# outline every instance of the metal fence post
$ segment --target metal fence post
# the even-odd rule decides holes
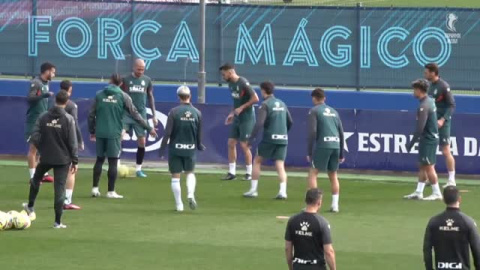
[[[355,63],[356,73],[356,83],[355,83],[357,92],[358,91],[360,91],[360,84],[361,68],[360,57],[362,52],[361,51],[361,16],[360,16],[362,4],[357,2],[356,7],[356,55],[354,63]]]
[[[198,86],[198,102],[202,104],[205,103],[205,89],[206,83],[205,60],[205,35],[206,5],[205,0],[200,0],[200,52],[199,59]]]

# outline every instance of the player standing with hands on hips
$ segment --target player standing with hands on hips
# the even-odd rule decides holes
[[[181,104],[169,111],[165,132],[160,149],[160,157],[164,158],[165,150],[168,143],[168,166],[172,177],[171,182],[171,187],[176,203],[176,211],[181,212],[184,210],[181,194],[180,176],[183,171],[186,175],[187,195],[190,209],[194,210],[198,207],[195,198],[196,178],[194,173],[196,158],[196,150],[202,151],[206,149],[202,142],[201,132],[202,122],[202,116],[200,111],[191,104],[191,93],[189,88],[184,85],[177,88],[177,95]]]
[[[65,108],[69,99],[68,93],[64,91],[60,91],[55,97],[56,106],[50,109],[39,117],[33,129],[30,142],[36,147],[40,153],[40,160],[30,184],[29,201],[23,205],[32,221],[36,218],[34,207],[35,201],[40,189],[40,183],[45,172],[53,168],[55,178],[54,185],[54,198],[55,220],[54,227],[59,229],[66,228],[61,221],[65,199],[65,185],[69,172],[73,174],[77,172],[78,156],[78,143],[75,122],[74,118],[65,111]]]
[[[56,67],[47,61],[40,66],[40,75],[32,80],[27,98],[29,107],[27,111],[26,120],[25,138],[29,144],[29,149],[27,157],[29,169],[30,179],[33,178],[37,164],[37,149],[34,144],[30,143],[30,139],[33,128],[37,120],[44,112],[48,111],[49,102],[49,98],[53,96],[53,92],[49,92],[49,82],[55,77]],[[53,178],[45,173],[44,182],[53,182]]]
[[[473,269],[470,265],[470,257],[469,246],[473,256],[475,269],[480,269],[480,238],[477,226],[474,220],[460,211],[460,206],[461,198],[459,192],[455,186],[449,186],[444,189],[443,196],[447,209],[440,214],[432,218],[429,222],[425,233],[423,250],[424,254],[425,270],[444,269],[455,269],[466,270]],[[435,251],[435,268],[433,264],[432,249]]]
[[[117,177],[117,168],[118,162],[121,152],[121,139],[123,127],[122,121],[125,111],[129,113],[133,119],[145,129],[148,130],[151,136],[157,136],[155,129],[149,126],[146,121],[138,112],[129,96],[120,89],[122,82],[122,78],[117,74],[113,74],[110,79],[110,83],[105,89],[98,92],[95,98],[90,111],[88,119],[88,124],[91,141],[96,141],[96,149],[97,159],[94,167],[93,176],[93,180],[92,197],[98,197],[101,195],[98,187],[102,171],[102,166],[107,156],[109,165],[108,172],[108,189],[107,198],[121,199],[123,196],[116,193],[115,189],[115,185]]]
[[[450,140],[452,116],[456,105],[448,83],[439,77],[439,69],[438,65],[434,63],[425,65],[425,69],[424,76],[430,83],[428,95],[434,99],[437,110],[437,120],[439,132],[439,144],[442,152],[445,158],[446,164],[448,171],[448,180],[445,186],[456,185],[455,178],[455,160],[451,152],[450,144]]]
[[[253,105],[257,103],[259,99],[257,95],[246,79],[237,75],[234,66],[229,64],[224,64],[220,69],[223,79],[228,83],[234,103],[234,109],[228,116],[225,122],[228,125],[232,124],[231,130],[228,141],[228,149],[229,171],[225,177],[221,180],[236,180],[236,163],[237,155],[236,146],[239,141],[245,156],[246,170],[246,174],[244,180],[251,180],[252,170],[252,154],[248,144],[248,141],[255,125],[255,114]]]
[[[313,104],[316,105],[309,111],[308,126],[308,150],[307,161],[311,163],[308,178],[308,188],[317,188],[317,179],[319,171],[327,172],[331,185],[332,199],[332,203],[330,211],[335,213],[339,211],[339,197],[340,187],[338,177],[339,164],[344,162],[343,150],[344,148],[344,133],[343,126],[337,111],[325,104],[326,97],[324,90],[320,88],[316,88],[311,94]]]
[[[323,195],[321,190],[314,188],[308,190],[305,197],[306,208],[303,212],[290,218],[288,222],[285,234],[285,251],[287,263],[290,270],[327,270],[326,265],[332,270],[336,270],[336,265],[335,252],[333,247],[329,223],[325,218],[317,214],[322,205],[322,199]]]
[[[132,74],[123,79],[122,89],[130,96],[134,105],[144,120],[147,121],[147,110],[146,112],[147,97],[153,115],[152,119],[154,127],[157,128],[158,122],[155,116],[156,109],[155,108],[155,102],[153,94],[153,86],[150,78],[144,75],[145,69],[145,62],[141,59],[136,59],[134,62],[133,70]],[[142,166],[145,154],[146,138],[147,135],[146,130],[142,125],[138,124],[136,120],[131,117],[129,113],[125,113],[123,121],[124,121],[124,127],[125,131],[130,133],[133,129],[137,137],[138,146],[136,156],[136,176],[142,178],[148,177],[142,170]]]
[[[435,102],[427,94],[428,86],[428,82],[424,79],[413,81],[412,86],[414,90],[414,95],[420,102],[417,114],[416,128],[412,139],[407,146],[407,150],[410,152],[416,143],[419,142],[418,148],[419,154],[419,170],[418,181],[416,191],[411,194],[404,196],[405,199],[432,200],[441,200],[442,196],[438,182],[437,174],[435,169],[436,159],[436,153],[438,145],[438,128]],[[432,185],[433,194],[423,199],[423,193],[427,179],[429,180]]]

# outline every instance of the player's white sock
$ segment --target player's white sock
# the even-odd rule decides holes
[[[194,198],[194,196],[196,185],[196,179],[195,174],[191,173],[189,174],[188,174],[186,178],[187,192],[187,198]]]
[[[258,180],[251,180],[251,187],[250,191],[257,191],[258,185]]]
[[[142,170],[142,165],[138,165],[138,163],[136,166],[136,170],[137,172]]]
[[[72,203],[72,199],[73,191],[72,189],[66,189],[66,204],[70,204]]]
[[[282,195],[286,195],[287,193],[287,182],[281,182],[280,184],[280,188],[279,193]]]
[[[434,184],[432,184],[432,188],[433,194],[440,195],[441,195],[441,192],[440,187],[438,183]]]
[[[425,182],[419,182],[417,183],[417,187],[416,192],[418,193],[422,193],[422,195],[425,187]]]
[[[177,206],[183,204],[182,201],[181,196],[181,192],[180,179],[178,178],[172,178],[171,181],[171,188],[174,195],[175,201]]]
[[[236,164],[235,162],[233,163],[229,163],[229,173],[233,175],[236,175]]]
[[[49,175],[47,171],[44,175],[44,176],[48,176]]]
[[[35,170],[37,169],[34,168],[30,168],[29,170],[30,178],[33,178],[34,174],[35,174]]]
[[[339,194],[332,194],[332,208],[336,210],[337,208],[338,210],[339,204]]]
[[[252,167],[254,166],[250,165],[246,165],[246,173],[250,175],[252,174]]]
[[[121,161],[119,157],[117,165],[118,169],[121,165]]]
[[[450,182],[455,182],[455,171],[449,171],[448,174],[449,175],[448,180]]]

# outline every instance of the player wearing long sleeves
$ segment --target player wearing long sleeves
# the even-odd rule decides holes
[[[168,117],[164,135],[160,149],[160,157],[164,157],[166,148],[168,143],[168,166],[172,177],[171,182],[171,187],[175,200],[177,211],[182,212],[184,209],[181,193],[180,177],[182,172],[186,173],[187,195],[190,209],[194,210],[198,207],[195,198],[196,178],[194,173],[196,156],[196,150],[202,151],[206,149],[202,143],[202,117],[201,112],[190,103],[191,99],[191,94],[190,89],[186,86],[181,86],[176,90],[181,104],[170,111]]]
[[[225,124],[228,125],[232,124],[231,130],[228,140],[228,149],[229,171],[226,176],[221,179],[224,180],[236,180],[236,163],[237,155],[236,148],[238,141],[245,155],[246,173],[244,180],[251,180],[252,168],[252,154],[248,144],[251,133],[255,125],[255,114],[253,105],[257,103],[259,99],[256,93],[251,86],[247,79],[241,77],[237,74],[233,65],[225,64],[220,69],[223,79],[228,82],[228,86],[232,96],[234,105],[234,109],[232,111],[227,117]]]
[[[141,59],[136,59],[134,63],[132,74],[123,79],[122,89],[130,96],[134,105],[144,120],[147,121],[147,98],[152,112],[153,117],[152,119],[154,127],[156,127],[158,122],[155,116],[155,102],[153,94],[153,85],[151,80],[148,76],[144,75],[145,69],[145,62]],[[146,137],[147,137],[146,129],[135,121],[127,112],[124,116],[124,130],[130,134],[133,129],[133,131],[137,137],[137,142],[138,146],[136,156],[136,173],[137,177],[144,178],[148,176],[142,171],[142,166],[145,154]]]
[[[430,219],[425,232],[423,249],[425,268],[426,270],[443,269],[451,269],[468,270],[473,269],[470,264],[470,247],[473,257],[474,265],[475,269],[480,269],[480,238],[477,226],[474,220],[460,211],[460,206],[461,198],[456,187],[450,185],[444,189],[443,195],[445,204],[447,205],[447,209],[443,212]],[[432,248],[435,254],[435,263],[433,265]]]
[[[287,175],[285,171],[284,162],[287,154],[288,138],[288,133],[293,123],[292,118],[285,103],[273,95],[274,89],[273,83],[269,82],[264,82],[260,84],[261,92],[264,100],[259,109],[257,121],[250,138],[250,145],[252,145],[256,139],[258,133],[263,129],[263,136],[262,140],[258,146],[257,155],[254,160],[253,171],[250,190],[243,195],[252,198],[258,196],[257,186],[261,171],[261,165],[264,159],[275,161],[276,168],[280,182],[280,188],[279,192],[275,198],[281,200],[287,199]]]
[[[430,86],[427,94],[434,99],[437,110],[437,121],[439,132],[439,142],[440,148],[445,158],[446,164],[448,171],[448,180],[445,186],[456,185],[455,178],[455,160],[451,152],[450,143],[450,139],[452,120],[452,115],[456,106],[454,98],[449,85],[446,81],[439,77],[439,69],[438,65],[434,63],[430,63],[425,66],[424,77],[430,81]]]
[[[424,80],[417,80],[412,83],[414,91],[414,95],[420,102],[417,114],[416,128],[413,137],[407,147],[409,153],[414,146],[418,141],[419,157],[419,162],[420,166],[417,187],[416,191],[414,193],[404,196],[405,199],[441,200],[442,196],[438,182],[438,178],[435,170],[436,156],[436,152],[438,144],[438,129],[435,103],[427,94],[428,82]],[[425,187],[425,183],[428,178],[432,186],[433,194],[423,199],[423,192]]]
[[[61,222],[62,213],[65,199],[65,185],[69,170],[73,173],[77,172],[78,156],[78,142],[76,134],[75,119],[64,110],[69,98],[65,91],[60,91],[56,96],[56,106],[47,111],[39,117],[32,131],[30,141],[38,150],[40,154],[40,162],[37,167],[34,176],[31,181],[30,188],[29,201],[23,205],[32,220],[36,217],[33,207],[40,188],[40,183],[45,172],[53,168],[55,178],[54,185],[54,197],[55,221],[54,228],[67,228]]]
[[[30,141],[31,134],[34,126],[39,116],[48,110],[48,99],[53,96],[53,92],[49,92],[49,83],[55,76],[56,69],[53,64],[46,62],[40,66],[40,75],[32,80],[30,85],[30,89],[27,96],[28,108],[26,115],[25,136],[26,141],[29,142],[29,148],[27,157],[30,177],[33,178],[37,164],[37,149]],[[53,182],[53,178],[47,175],[43,179],[48,182]]]
[[[74,187],[75,185],[76,173],[69,172],[67,179],[66,186],[66,192],[65,199],[64,210],[80,210],[81,208],[80,206],[73,204],[72,200]],[[84,143],[83,139],[79,125],[78,118],[78,107],[76,103],[69,99],[65,107],[65,111],[74,118],[76,130],[77,139],[78,143],[78,148],[80,151],[84,150]],[[63,80],[60,84],[60,90],[66,92],[70,98],[73,90],[72,82],[68,80]]]
[[[308,183],[309,188],[317,188],[317,179],[319,171],[327,172],[331,184],[332,196],[332,201],[331,212],[339,212],[339,195],[340,189],[337,172],[339,168],[339,164],[344,161],[343,151],[344,147],[344,134],[342,122],[337,111],[324,103],[326,99],[324,90],[317,88],[311,93],[312,101],[315,106],[309,111],[308,124],[308,138],[307,161],[312,164],[309,170]]]
[[[98,187],[102,170],[102,166],[107,156],[109,165],[108,174],[108,189],[107,198],[116,198],[120,199],[124,197],[115,192],[115,184],[117,177],[117,171],[118,159],[121,153],[121,138],[123,127],[123,117],[125,111],[130,114],[133,119],[145,129],[149,131],[151,136],[157,135],[154,129],[147,124],[146,120],[142,118],[133,104],[130,97],[120,89],[122,82],[122,78],[117,74],[113,74],[110,80],[110,83],[105,89],[98,92],[95,98],[90,111],[88,119],[88,124],[91,140],[96,142],[96,149],[97,159],[94,167],[93,180],[92,196],[97,197],[101,195]]]

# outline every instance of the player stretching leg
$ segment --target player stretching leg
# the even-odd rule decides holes
[[[250,146],[254,142],[259,131],[263,128],[263,138],[258,147],[257,154],[254,160],[252,180],[250,190],[243,195],[246,197],[257,197],[258,193],[257,189],[259,176],[261,171],[261,165],[264,159],[274,160],[280,182],[280,189],[278,195],[274,198],[281,200],[287,198],[287,175],[284,166],[284,162],[287,152],[288,138],[287,134],[293,123],[291,116],[285,103],[273,95],[274,89],[273,83],[269,82],[264,82],[260,84],[261,92],[265,102],[260,105],[258,119],[250,139]]]
[[[90,111],[88,119],[88,124],[91,140],[96,142],[96,149],[97,159],[94,167],[93,176],[93,180],[92,197],[98,197],[101,195],[98,187],[102,171],[102,166],[107,156],[109,165],[108,172],[108,189],[107,198],[120,199],[124,197],[116,193],[115,189],[115,185],[117,178],[117,171],[118,159],[121,153],[122,120],[125,110],[129,113],[133,119],[139,123],[143,128],[149,130],[151,136],[157,135],[154,129],[150,127],[138,112],[129,96],[120,89],[122,82],[122,78],[117,74],[113,74],[110,79],[110,83],[105,89],[98,92],[95,98]]]
[[[68,95],[69,99],[65,107],[65,111],[72,116],[75,122],[77,141],[78,139],[78,150],[84,150],[84,144],[80,128],[79,129],[78,114],[78,107],[70,98],[72,94],[73,87],[72,86],[72,82],[68,80],[65,80],[60,83],[60,90],[65,91]],[[69,171],[66,183],[65,203],[63,208],[66,210],[79,210],[82,208],[72,203],[73,192],[75,184],[76,171]]]
[[[234,109],[228,116],[225,122],[226,125],[232,124],[230,135],[228,141],[228,148],[229,170],[228,174],[221,180],[232,180],[236,179],[236,161],[237,157],[236,146],[239,141],[240,145],[245,155],[246,171],[245,180],[251,180],[252,168],[252,154],[248,145],[248,141],[255,124],[255,115],[253,105],[259,101],[258,96],[245,78],[238,76],[233,65],[225,64],[220,69],[223,79],[228,82],[232,97],[234,101]]]
[[[309,111],[308,128],[308,152],[307,161],[311,163],[311,167],[309,171],[308,180],[308,189],[317,188],[317,179],[319,171],[326,171],[328,175],[331,184],[332,198],[331,212],[339,212],[339,195],[340,189],[337,172],[340,164],[344,161],[343,153],[344,145],[344,133],[342,123],[337,111],[324,103],[326,99],[324,90],[317,88],[311,93],[312,101],[315,106]]]
[[[194,173],[196,154],[196,150],[202,151],[206,150],[201,141],[201,125],[202,119],[201,112],[190,104],[191,96],[190,89],[186,86],[180,86],[176,91],[180,101],[180,105],[172,109],[169,113],[164,136],[160,150],[160,157],[164,157],[165,150],[168,142],[168,166],[172,177],[171,182],[171,188],[174,195],[176,206],[176,210],[180,212],[184,210],[181,194],[180,176],[183,171],[186,174],[187,196],[190,208],[194,210],[198,207],[195,198],[196,178]]]
[[[442,152],[445,158],[446,164],[448,171],[448,181],[444,187],[452,185],[452,186],[456,186],[455,177],[455,160],[451,152],[450,143],[450,139],[452,115],[456,105],[448,83],[439,77],[439,69],[438,65],[434,63],[426,64],[424,75],[427,80],[430,81],[430,86],[427,94],[434,99],[437,110],[437,119],[439,131],[439,144]]]
[[[434,100],[427,96],[428,82],[424,80],[417,80],[412,83],[414,91],[414,96],[420,101],[420,105],[417,111],[417,120],[416,129],[413,137],[407,148],[408,148],[409,153],[417,141],[419,144],[419,174],[416,192],[409,195],[404,196],[405,199],[434,200],[441,200],[442,196],[438,182],[438,178],[435,170],[436,156],[436,150],[438,146],[438,129],[436,111]],[[423,192],[425,187],[425,183],[428,178],[432,186],[433,194],[423,199]]]
[[[39,116],[48,110],[48,98],[53,97],[53,92],[49,92],[49,82],[55,77],[56,67],[50,63],[46,62],[41,65],[41,74],[31,81],[30,88],[27,98],[29,108],[27,109],[26,122],[25,137],[29,145],[29,149],[27,157],[29,169],[30,179],[34,176],[37,165],[37,148],[30,141],[30,137],[34,126]],[[42,180],[45,182],[53,182],[53,178],[46,173]]]
[[[154,127],[157,127],[158,122],[155,116],[155,102],[153,94],[153,86],[150,78],[144,74],[145,68],[145,62],[141,59],[137,59],[134,63],[132,74],[124,78],[122,88],[131,98],[134,105],[144,120],[147,121],[147,114],[146,110],[147,96],[148,98],[150,107],[152,111],[153,118],[152,118]],[[145,154],[146,136],[147,136],[146,129],[135,121],[127,112],[123,119],[125,131],[129,133],[133,130],[138,138],[137,140],[138,146],[136,156],[136,176],[142,178],[148,177],[142,170],[142,166]]]

